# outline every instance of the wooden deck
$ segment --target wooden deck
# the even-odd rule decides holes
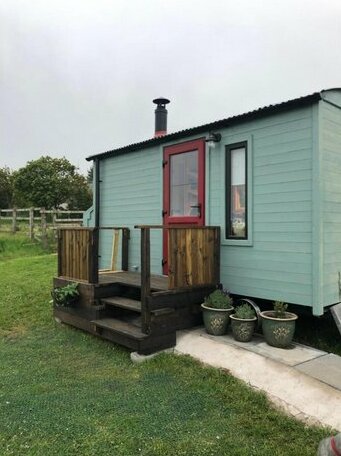
[[[108,272],[103,272],[99,271],[99,286],[110,283],[122,283],[134,286],[141,287],[141,274],[137,272],[126,271]],[[168,288],[168,277],[160,275],[155,275],[151,274],[151,291],[166,291]]]
[[[213,291],[219,282],[219,269],[220,227],[209,227],[142,226],[136,228],[141,230],[141,259],[140,272],[128,271],[128,250],[129,228],[123,227],[84,228],[60,230],[58,241],[58,276],[54,278],[54,287],[62,287],[72,282],[78,282],[79,298],[72,307],[65,307],[54,304],[54,315],[58,320],[84,330],[90,333],[145,354],[174,346],[176,342],[176,331],[196,325],[202,322],[201,304],[206,296]],[[123,234],[121,255],[122,261],[120,271],[98,271],[99,245],[99,233],[104,229],[121,230]],[[168,262],[169,276],[151,274],[150,253],[150,229],[164,229],[168,234],[169,257]]]

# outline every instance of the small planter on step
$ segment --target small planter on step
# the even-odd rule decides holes
[[[274,311],[265,311],[261,312],[263,333],[266,341],[269,345],[279,348],[287,348],[292,342],[295,330],[295,324],[298,317],[296,314],[286,311],[288,305],[276,300],[274,304]]]
[[[54,288],[51,293],[53,300],[54,305],[62,307],[72,307],[76,303],[79,298],[78,283],[69,283],[68,285],[61,287]]]
[[[245,303],[237,307],[234,314],[230,315],[232,332],[235,340],[242,342],[249,342],[252,338],[255,329],[257,318],[254,311],[251,306]]]
[[[230,318],[229,318],[234,309],[232,305],[233,301],[228,291],[224,291],[219,289],[213,292],[206,298],[204,303],[201,306],[203,310],[203,318],[206,330],[208,334],[217,335],[222,335],[226,333]]]

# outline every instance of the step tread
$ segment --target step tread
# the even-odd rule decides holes
[[[148,337],[148,335],[143,333],[140,328],[137,327],[128,322],[120,320],[113,318],[102,318],[104,319],[92,320],[91,323],[101,328],[110,330],[117,333],[124,334],[125,336],[129,336],[135,339],[140,339],[140,340],[144,339]]]
[[[101,302],[107,305],[110,305],[130,310],[138,312],[141,312],[141,301],[133,299],[120,296],[112,296],[114,297],[103,298],[102,297]]]

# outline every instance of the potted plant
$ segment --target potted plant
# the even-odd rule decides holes
[[[74,282],[62,287],[58,287],[53,289],[51,293],[53,300],[56,306],[70,307],[78,300],[79,294],[78,287],[78,283]]]
[[[246,342],[250,341],[254,332],[257,318],[254,310],[249,304],[245,303],[235,308],[235,314],[230,315],[232,332],[235,340],[242,342]]]
[[[295,327],[295,323],[298,317],[295,313],[287,312],[288,305],[283,303],[282,301],[276,301],[274,304],[274,311],[265,311],[261,312],[263,333],[266,341],[269,345],[281,348],[287,348],[291,343],[294,335]]]
[[[229,317],[233,310],[233,302],[232,298],[227,290],[217,289],[205,298],[205,302],[201,306],[203,310],[203,318],[205,326],[207,333],[214,335],[222,335],[226,333],[227,328],[229,321]]]

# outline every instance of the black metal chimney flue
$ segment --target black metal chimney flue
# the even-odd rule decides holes
[[[157,105],[157,106],[155,110],[155,132],[154,137],[157,137],[162,136],[167,134],[167,114],[168,112],[166,108],[166,104],[170,103],[170,100],[161,97],[156,99],[155,100],[154,98],[153,103]]]

